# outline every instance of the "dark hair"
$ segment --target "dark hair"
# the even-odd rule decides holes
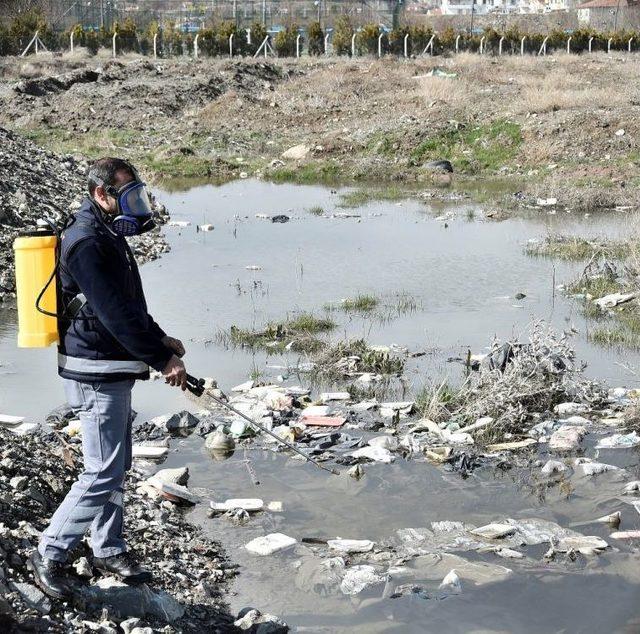
[[[114,186],[116,181],[116,173],[120,171],[125,171],[135,178],[135,175],[132,170],[132,166],[126,161],[120,158],[106,157],[97,160],[91,164],[88,174],[88,191],[90,196],[93,197],[96,187],[103,184],[107,186]]]

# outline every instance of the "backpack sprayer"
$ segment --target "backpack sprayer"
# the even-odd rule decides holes
[[[23,233],[14,242],[16,289],[18,313],[18,347],[47,347],[59,340],[57,319],[83,320],[87,318],[75,316],[87,301],[81,293],[70,301],[60,315],[57,311],[57,294],[54,282],[60,261],[60,242],[63,231],[73,222],[74,216],[66,216],[60,226],[48,219],[42,222],[50,227]],[[128,161],[121,160],[121,169],[130,173],[133,178],[118,189],[106,183],[91,169],[88,180],[95,186],[102,186],[106,193],[117,201],[117,212],[106,227],[115,235],[126,236],[138,235],[155,228],[150,198],[145,185],[135,168]]]

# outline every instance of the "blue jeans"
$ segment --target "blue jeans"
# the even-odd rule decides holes
[[[63,379],[67,401],[81,420],[84,469],[53,516],[40,541],[38,549],[42,556],[64,562],[69,551],[77,545],[91,526],[91,545],[95,557],[106,557],[126,552],[126,546],[122,536],[123,526],[123,491],[125,472],[130,468],[132,456],[131,423],[131,395],[134,379],[108,383],[87,383]]]

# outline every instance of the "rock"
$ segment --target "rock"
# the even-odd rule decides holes
[[[26,476],[16,476],[10,479],[9,483],[12,488],[17,491],[22,491],[26,489],[29,483],[29,478]]]
[[[283,502],[279,501],[272,501],[268,503],[266,508],[270,512],[280,513],[284,511],[284,507]]]
[[[549,449],[557,451],[574,451],[579,448],[582,438],[586,435],[587,431],[585,427],[581,426],[571,426],[563,425],[556,431],[552,435],[549,441]]]
[[[303,159],[308,155],[311,150],[311,147],[304,144],[300,144],[290,148],[283,153],[281,157],[285,159],[295,160],[299,160]]]
[[[342,539],[338,538],[333,540],[328,540],[327,545],[333,550],[346,553],[359,553],[370,552],[373,548],[375,544],[373,541],[367,540],[362,540]]]
[[[221,429],[219,429],[206,436],[205,447],[207,450],[214,451],[230,452],[234,450],[236,445],[232,437]]]
[[[585,536],[580,535],[576,536],[571,536],[561,537],[555,547],[558,552],[566,552],[572,550],[576,550],[587,555],[592,554],[591,550],[602,550],[608,547],[608,543],[600,537],[594,536]]]
[[[263,556],[269,555],[289,548],[298,543],[296,539],[285,535],[281,533],[274,533],[264,536],[255,538],[245,545],[245,548],[252,553]]]
[[[75,570],[77,575],[85,578],[89,578],[93,577],[93,570],[86,557],[81,557],[73,562],[73,567]]]
[[[611,539],[625,540],[636,539],[640,539],[640,530],[630,530],[628,531],[617,531],[610,534]]]
[[[509,524],[492,523],[469,531],[471,534],[488,539],[498,539],[506,537],[515,533],[517,528]]]
[[[17,591],[25,602],[30,607],[37,610],[42,614],[48,614],[51,609],[51,602],[39,588],[31,584],[23,582],[15,582],[10,584],[12,590]]]
[[[178,467],[180,468],[168,469],[162,469],[155,473],[148,481],[155,486],[156,482],[181,485],[186,485],[189,479],[189,469],[186,467]]]
[[[625,485],[623,492],[626,494],[632,494],[640,492],[640,480],[636,480],[630,482]]]
[[[251,634],[286,634],[289,630],[288,625],[277,617],[269,614],[263,614],[258,610],[254,608],[245,608],[239,612],[237,620],[233,623],[235,627],[244,632]]]
[[[140,618],[133,618],[127,619],[121,622],[120,626],[124,633],[125,634],[132,634],[132,630],[136,629],[142,622]]]
[[[198,420],[194,415],[187,411],[183,411],[178,413],[164,415],[153,418],[150,422],[159,427],[168,431],[173,431],[183,429],[188,429],[197,426]]]
[[[347,470],[347,474],[354,479],[358,480],[364,476],[365,472],[364,468],[361,464],[357,464]]]
[[[621,512],[618,511],[604,516],[602,516],[592,521],[595,523],[602,523],[617,527],[621,521]]]
[[[347,595],[355,595],[359,593],[369,586],[376,585],[387,580],[387,576],[378,573],[374,567],[370,565],[356,565],[346,570],[345,574],[340,585],[340,590]]]
[[[351,395],[347,392],[329,392],[320,394],[320,400],[324,403],[332,401],[347,401],[351,399]]]
[[[444,578],[440,584],[439,589],[443,589],[450,593],[457,594],[462,593],[462,586],[461,581],[455,569],[449,572]]]
[[[453,173],[454,171],[452,163],[449,160],[443,159],[436,160],[430,161],[424,164],[423,168],[433,172],[440,173]]]

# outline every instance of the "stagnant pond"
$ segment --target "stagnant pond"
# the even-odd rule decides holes
[[[373,344],[396,344],[424,354],[407,364],[407,397],[429,382],[460,381],[462,366],[447,359],[485,350],[494,334],[504,340],[525,332],[530,324],[540,318],[569,333],[578,358],[588,363],[586,373],[611,385],[633,385],[639,355],[594,347],[588,340],[588,326],[577,305],[554,288],[578,275],[583,265],[525,256],[525,241],[555,233],[614,237],[627,234],[632,218],[620,213],[589,217],[541,211],[527,217],[497,222],[484,219],[481,210],[469,204],[431,205],[415,201],[372,203],[357,209],[340,209],[340,193],[326,188],[239,181],[218,187],[204,186],[181,192],[157,192],[176,220],[190,221],[190,226],[165,228],[172,252],[141,269],[151,311],[169,333],[184,340],[189,353],[185,359],[190,373],[216,377],[223,390],[247,379],[252,372],[268,380],[284,374],[286,383],[299,384],[298,376],[287,377],[286,365],[297,360],[225,348],[216,336],[233,325],[252,328],[305,311],[322,314],[325,306],[364,293],[375,295],[388,310],[386,318],[330,312],[340,325],[330,336],[335,339],[363,337]],[[192,487],[210,487],[218,498],[253,497],[284,502],[284,513],[256,515],[246,526],[235,526],[224,518],[206,519],[204,507],[195,507],[194,518],[225,544],[232,559],[243,566],[229,600],[235,610],[249,604],[277,614],[301,632],[568,632],[639,631],[640,559],[629,545],[608,549],[604,555],[561,567],[542,560],[543,549],[529,548],[525,560],[501,560],[494,555],[461,553],[467,560],[503,565],[514,572],[491,583],[463,581],[463,594],[442,599],[411,595],[391,600],[380,585],[350,597],[319,583],[313,567],[319,558],[305,545],[262,559],[247,553],[242,546],[258,535],[279,531],[295,537],[386,539],[405,527],[428,527],[433,520],[459,520],[479,525],[503,518],[544,518],[566,527],[620,510],[625,530],[639,527],[640,517],[620,494],[623,480],[612,474],[573,480],[571,496],[553,487],[542,496],[527,474],[480,469],[467,479],[426,462],[397,460],[392,465],[370,465],[363,480],[331,476],[282,454],[253,450],[249,453],[262,484],[253,486],[239,454],[225,462],[215,462],[205,453],[200,437],[173,440],[173,451],[164,466],[189,465]],[[15,350],[15,312],[0,311],[0,412],[39,420],[62,399],[62,390],[55,374],[55,350]],[[197,411],[197,404],[157,381],[137,385],[134,404],[141,422],[159,414],[186,408]],[[638,474],[638,456],[634,450],[600,451],[599,459],[626,467],[629,480]],[[407,580],[435,587],[431,573],[415,565]],[[596,524],[581,531],[606,538],[608,527]],[[282,225],[255,216],[285,214],[292,219]],[[196,233],[196,225],[211,223],[215,230]],[[346,212],[359,217],[332,217]]]

